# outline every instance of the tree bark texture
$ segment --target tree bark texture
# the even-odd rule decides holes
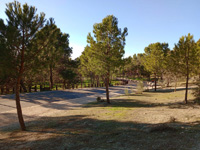
[[[187,49],[186,53],[185,51],[186,65],[186,85],[185,98],[185,103],[187,104],[188,103],[187,99],[188,91],[188,87],[189,73],[189,49]]]
[[[186,87],[185,96],[185,103],[187,104],[188,103],[187,99],[188,91],[188,85],[189,75],[187,71],[186,83]]]
[[[107,103],[110,104],[109,93],[109,73],[107,73],[106,82],[106,93]]]
[[[155,80],[154,78],[155,82],[154,80],[155,86],[155,91],[157,91],[157,84],[156,77],[156,73],[154,74],[155,76]]]
[[[50,89],[53,89],[53,70],[51,64],[50,67]]]
[[[23,131],[27,130],[26,129],[24,121],[21,107],[20,100],[20,77],[18,77],[16,85],[15,95],[16,97],[16,105],[18,118],[22,132]]]
[[[18,118],[20,125],[22,131],[25,131],[26,129],[24,121],[21,107],[20,100],[20,84],[22,77],[24,69],[24,53],[25,49],[24,38],[24,30],[23,33],[23,41],[21,53],[21,61],[19,69],[18,76],[16,82],[15,99],[16,97],[16,105]]]

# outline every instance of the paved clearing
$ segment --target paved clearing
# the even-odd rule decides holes
[[[40,116],[44,116],[48,113],[53,112],[56,110],[66,110],[75,109],[75,108],[92,101],[96,101],[96,96],[105,97],[106,91],[105,93],[105,88],[85,88],[83,89],[66,90],[56,91],[39,92],[33,93],[29,93],[21,94],[21,103],[25,120],[26,121],[32,119],[34,119]],[[16,107],[14,97],[14,95],[2,95],[4,96],[0,96],[0,128],[8,125],[13,123],[17,123],[18,122],[16,114]],[[118,86],[110,87],[110,97],[118,96],[119,95],[124,94],[124,91],[126,88],[131,89],[135,89],[136,85],[136,84],[132,83],[124,86]]]

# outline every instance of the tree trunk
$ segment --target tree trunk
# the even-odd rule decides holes
[[[151,80],[151,76],[149,74],[148,76],[148,80],[150,81]]]
[[[24,37],[24,30],[23,32],[23,39],[22,44],[21,57],[21,61],[19,69],[18,76],[16,82],[15,99],[16,97],[16,105],[18,118],[20,125],[22,131],[25,131],[26,129],[24,121],[21,107],[20,100],[20,81],[21,81],[24,69],[24,54],[25,50]]]
[[[106,82],[106,91],[107,103],[110,104],[109,93],[109,73],[107,73]]]
[[[167,79],[167,87],[169,87],[170,83],[170,79],[168,77]]]
[[[137,77],[140,78],[139,69],[137,67]]]
[[[174,92],[176,92],[177,83],[177,79],[176,77],[175,83],[175,87]]]
[[[4,92],[4,86],[1,86],[1,93],[3,96]]]
[[[99,85],[99,76],[97,76],[96,79],[96,84],[98,88]]]
[[[16,102],[17,112],[18,118],[22,132],[23,131],[27,130],[26,129],[23,117],[22,112],[20,101],[20,96],[19,95],[20,91],[19,93],[20,89],[20,77],[18,77],[16,85],[15,95],[16,97]]]
[[[66,85],[66,80],[63,80],[63,91],[65,89]]]
[[[161,80],[163,80],[163,74],[161,74]]]
[[[154,74],[155,76],[155,80],[154,78],[155,82],[154,80],[155,86],[155,92],[157,89],[157,84],[156,77],[156,73]]]
[[[186,81],[186,85],[185,98],[185,103],[187,104],[188,103],[187,99],[188,91],[188,86],[189,74],[187,73]]]
[[[53,72],[51,64],[50,67],[50,89],[53,89]]]
[[[185,53],[186,63],[186,85],[185,98],[185,103],[187,104],[188,103],[187,99],[188,91],[188,87],[189,73],[189,49],[187,49],[187,53]]]
[[[23,88],[23,91],[26,92],[27,92],[27,90],[22,79],[21,79],[20,83],[22,88]]]

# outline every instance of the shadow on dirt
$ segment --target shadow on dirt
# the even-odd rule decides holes
[[[93,102],[83,105],[82,107],[114,107],[119,107],[124,108],[122,107],[131,108],[145,108],[158,107],[162,107],[166,106],[171,109],[182,109],[195,108],[199,108],[199,105],[195,104],[192,102],[188,102],[188,104],[186,104],[183,102],[178,102],[162,103],[153,103],[142,101],[135,99],[112,99],[111,102],[111,104],[107,104],[106,100],[103,100],[103,102]]]
[[[38,118],[37,120],[28,122],[26,124],[28,130],[23,132],[16,130],[20,127],[16,126],[11,128],[5,128],[0,132],[8,136],[0,140],[0,149],[37,149],[35,150],[43,149],[53,149],[57,150],[62,149],[72,150],[77,149],[108,149],[106,150],[113,149],[161,149],[165,150],[170,149],[187,149],[196,148],[200,137],[200,128],[199,121],[191,124],[176,123],[156,124],[149,124],[133,122],[120,122],[113,120],[100,120],[89,118],[89,116],[77,115],[78,116],[58,117],[46,117]]]

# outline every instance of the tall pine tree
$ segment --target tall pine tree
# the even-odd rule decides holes
[[[187,105],[188,87],[188,83],[190,75],[195,72],[195,69],[198,65],[198,54],[196,44],[194,40],[192,35],[188,34],[187,36],[182,36],[177,44],[176,43],[173,51],[173,55],[176,59],[176,64],[175,64],[177,68],[176,72],[177,72],[185,76],[186,80],[186,85],[185,98],[185,102]]]
[[[160,75],[163,71],[164,66],[167,54],[169,51],[168,44],[166,43],[161,43],[157,42],[157,43],[150,44],[149,46],[145,48],[144,61],[144,65],[147,71],[151,72],[154,76],[155,88],[155,92],[157,88],[157,82],[156,82],[158,75]]]
[[[20,101],[20,83],[23,76],[25,70],[31,68],[30,65],[34,63],[30,60],[33,60],[38,54],[38,53],[41,49],[42,48],[36,49],[34,47],[34,40],[36,36],[37,31],[41,29],[45,20],[44,19],[44,12],[39,15],[36,14],[37,9],[35,7],[26,5],[25,3],[22,7],[19,2],[15,1],[14,2],[7,4],[6,12],[7,18],[8,16],[7,22],[6,29],[4,33],[4,38],[6,39],[7,51],[11,53],[6,57],[11,60],[12,64],[12,69],[14,70],[15,74],[16,83],[15,88],[15,93],[17,112],[21,130],[26,130],[26,129],[23,117],[22,112]]]
[[[91,51],[91,55],[89,56],[89,60],[91,56],[93,67],[95,66],[95,70],[97,70],[103,74],[105,80],[106,86],[106,93],[107,103],[110,103],[109,96],[109,86],[110,74],[115,68],[115,67],[119,66],[122,61],[122,57],[124,53],[125,39],[125,37],[128,35],[127,31],[127,27],[126,29],[125,27],[123,33],[119,27],[118,29],[118,20],[115,16],[111,15],[110,15],[103,19],[101,23],[95,23],[93,27],[93,31],[94,37],[92,37],[91,33],[88,34],[87,39],[89,50]]]

